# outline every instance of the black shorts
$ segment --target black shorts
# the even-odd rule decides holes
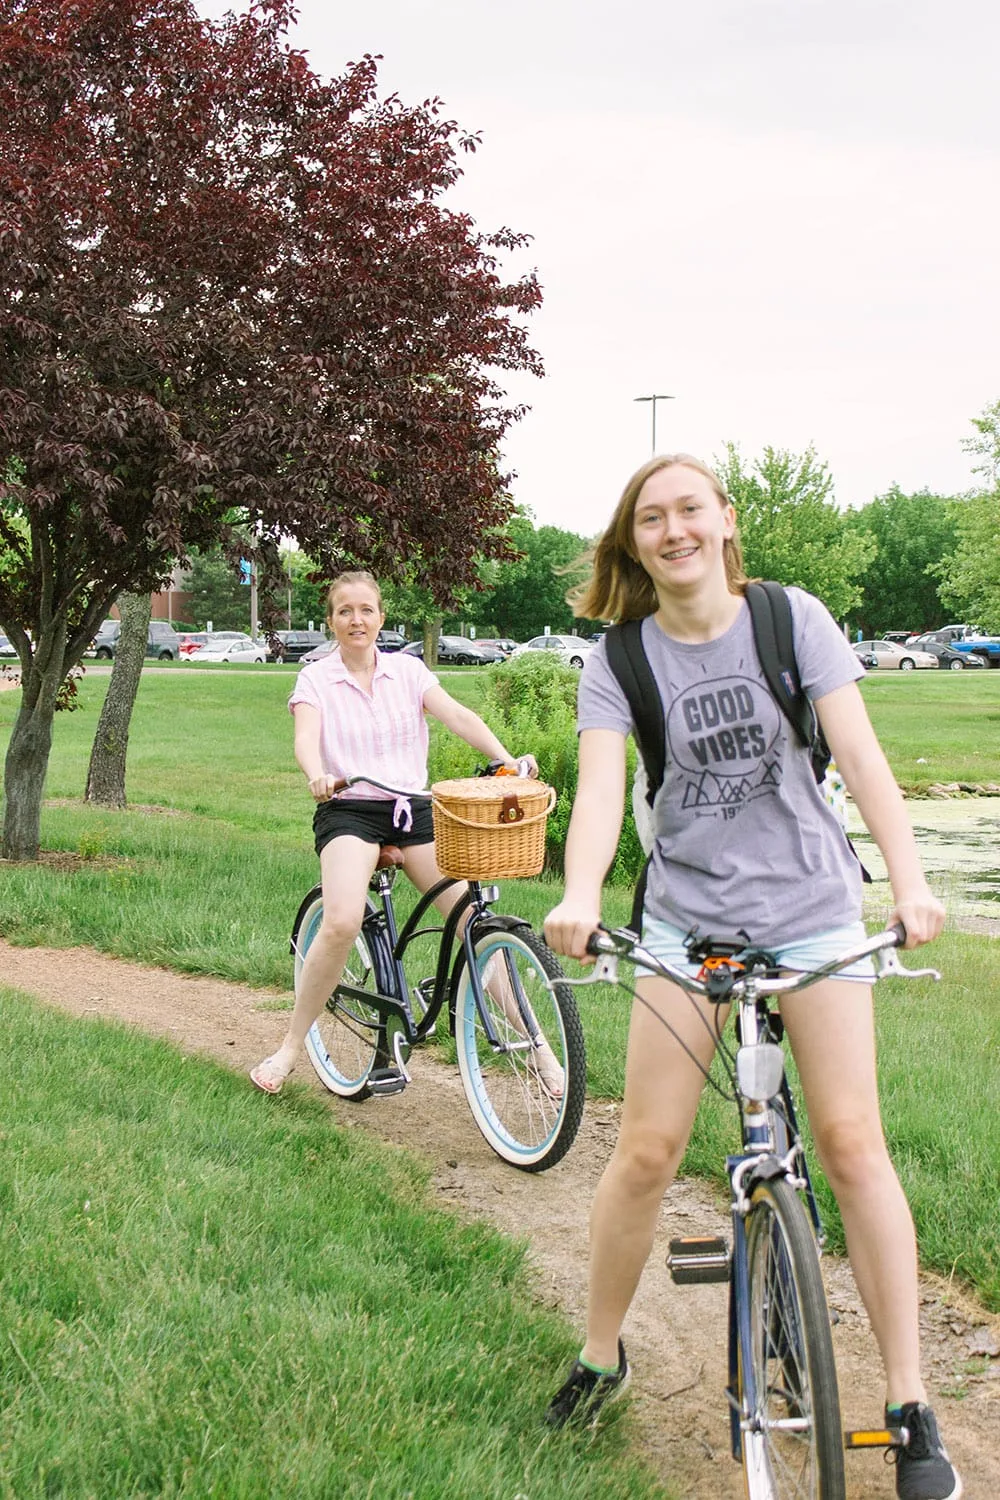
[[[393,825],[394,800],[381,799],[338,798],[318,804],[314,814],[313,826],[317,856],[327,844],[337,837],[347,835],[359,838],[368,843],[403,847],[434,842],[433,821],[430,800],[414,797],[411,802],[412,827],[406,831]]]

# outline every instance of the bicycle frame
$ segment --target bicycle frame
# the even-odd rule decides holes
[[[348,997],[376,1006],[384,1022],[378,1050],[397,1062],[408,1082],[409,1076],[395,1046],[389,1039],[390,1021],[404,1044],[412,1048],[432,1033],[443,1007],[448,1004],[449,1030],[454,1036],[456,995],[462,968],[466,965],[483,1029],[491,1046],[497,1050],[503,1045],[494,1024],[475,960],[475,940],[492,931],[510,931],[531,926],[524,918],[494,915],[490,905],[498,897],[498,887],[473,881],[440,925],[424,926],[424,920],[440,893],[459,882],[445,877],[421,896],[400,931],[397,924],[392,894],[396,868],[377,869],[369,885],[381,904],[368,900],[361,932],[385,932],[392,952],[390,972],[381,972],[383,947],[380,942],[370,945],[376,964],[377,994],[342,982],[338,989]],[[414,1018],[404,964],[405,951],[416,938],[437,932],[441,934],[433,985],[422,1017]],[[534,1044],[538,1027],[518,985],[512,986],[529,1041]],[[456,952],[457,929],[465,912],[469,915]],[[303,910],[322,888],[314,887],[302,904]]]
[[[741,1090],[737,1095],[742,1134],[742,1152],[726,1157],[731,1193],[732,1246],[729,1285],[728,1336],[728,1382],[726,1394],[730,1409],[731,1452],[735,1460],[742,1461],[744,1417],[737,1394],[741,1389],[749,1411],[757,1409],[756,1375],[751,1347],[749,1260],[746,1227],[752,1191],[757,1181],[782,1177],[805,1197],[819,1251],[824,1243],[820,1215],[799,1133],[792,1093],[782,1059],[780,1085],[766,1102],[747,1097]],[[736,1027],[740,1048],[777,1047],[780,1039],[780,1022],[757,992],[751,976],[738,1003]],[[781,1154],[776,1117],[780,1114],[788,1133],[787,1151]],[[799,1418],[787,1418],[791,1430],[803,1424]]]

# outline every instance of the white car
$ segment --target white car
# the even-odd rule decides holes
[[[537,636],[515,648],[512,654],[514,658],[530,651],[551,651],[558,652],[563,660],[573,667],[582,668],[587,658],[594,648],[594,644],[574,635],[551,634]]]
[[[206,642],[194,654],[181,658],[186,662],[200,665],[207,662],[249,663],[265,663],[267,653],[265,643],[255,642],[246,634],[210,634]]]

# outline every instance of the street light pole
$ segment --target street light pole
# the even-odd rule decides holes
[[[652,394],[633,398],[638,402],[650,402],[652,411],[652,453],[656,455],[656,406],[658,401],[665,400],[675,399],[672,395],[658,394]]]

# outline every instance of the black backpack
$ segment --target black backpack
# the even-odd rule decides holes
[[[824,780],[831,755],[813,706],[802,688],[794,648],[791,607],[784,586],[772,581],[755,581],[747,584],[745,597],[750,611],[756,649],[767,684],[801,744],[809,749],[813,773],[818,784]],[[651,807],[665,775],[666,747],[663,704],[641,640],[642,620],[632,620],[610,627],[605,634],[608,664],[627,698],[632,715],[634,735],[646,772],[648,801]],[[636,893],[631,926],[639,932],[648,865],[647,859]],[[862,865],[863,878],[869,882],[871,877]]]

